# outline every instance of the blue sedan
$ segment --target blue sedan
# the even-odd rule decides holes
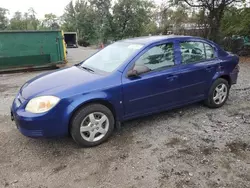
[[[23,85],[12,104],[11,111],[12,118],[15,122],[17,127],[22,134],[29,137],[55,137],[71,135],[76,142],[82,146],[95,146],[108,139],[116,126],[120,126],[121,122],[134,118],[140,117],[204,100],[207,106],[211,108],[221,107],[227,100],[231,86],[236,83],[239,70],[238,63],[240,58],[230,53],[226,52],[213,42],[198,37],[178,36],[151,36],[124,40],[113,43],[84,61],[72,67],[41,75],[32,79]]]

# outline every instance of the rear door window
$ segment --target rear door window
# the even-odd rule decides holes
[[[188,64],[202,61],[206,60],[206,55],[204,45],[204,43],[200,42],[191,42],[187,41],[189,42],[181,42],[180,45],[181,49],[182,63],[184,64]]]
[[[206,55],[207,59],[214,59],[215,58],[215,54],[214,49],[211,45],[204,43],[205,51],[206,51]]]
[[[196,63],[207,60],[212,59],[213,59],[216,57],[214,48],[210,45],[206,43],[200,42],[196,42],[189,41],[185,42],[181,42],[180,45],[181,49],[182,63],[185,64]]]

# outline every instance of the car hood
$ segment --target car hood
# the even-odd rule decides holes
[[[102,76],[98,74],[94,74],[89,72],[85,70],[83,70],[75,66],[71,67],[49,73],[43,74],[32,79],[25,83],[21,89],[20,92],[23,98],[28,99],[36,96],[48,94],[51,95],[55,95],[59,92],[67,89],[93,81],[101,78]]]

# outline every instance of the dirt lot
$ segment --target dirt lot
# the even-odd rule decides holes
[[[22,136],[15,127],[9,116],[9,108],[14,97],[19,88],[23,83],[42,72],[10,74],[0,75],[0,187],[37,187],[42,188],[51,187],[55,188],[82,187],[126,187],[130,188],[141,187],[153,188],[164,187],[170,188],[174,187],[179,188],[245,188],[250,187],[250,70],[250,63],[242,63],[238,83],[238,85],[232,87],[229,99],[224,107],[214,110],[209,109],[200,104],[196,104],[156,115],[127,122],[120,131],[116,131],[109,141],[95,148],[80,148],[69,138],[43,140],[45,139],[32,139]],[[76,62],[94,51],[79,49],[73,49],[69,51],[70,62]]]

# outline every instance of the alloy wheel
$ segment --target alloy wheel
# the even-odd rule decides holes
[[[103,138],[106,134],[108,132],[109,126],[109,122],[108,117],[104,114],[100,112],[93,112],[86,116],[82,122],[80,128],[80,133],[83,139],[89,142],[96,142]]]
[[[213,98],[214,102],[218,105],[222,104],[226,99],[227,98],[228,90],[227,86],[223,83],[219,84],[215,89],[213,94]]]

